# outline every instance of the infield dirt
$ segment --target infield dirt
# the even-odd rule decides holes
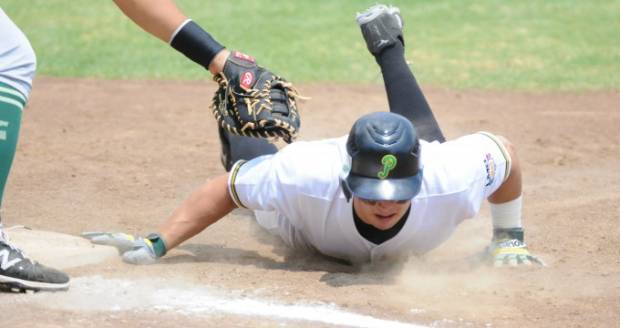
[[[262,232],[247,213],[237,211],[170,253],[159,265],[130,266],[113,257],[97,264],[67,268],[76,283],[68,293],[27,295],[0,294],[0,327],[136,327],[271,326],[280,325],[309,327],[328,324],[219,313],[187,313],[160,308],[151,310],[133,306],[113,308],[79,306],[84,280],[135,281],[142,287],[122,289],[122,284],[100,285],[110,289],[110,295],[140,302],[141,294],[172,286],[201,286],[288,304],[304,303],[333,304],[344,310],[388,320],[443,327],[612,327],[620,320],[620,91],[565,93],[544,93],[469,91],[423,88],[448,139],[483,130],[507,136],[516,146],[524,171],[524,221],[529,249],[548,263],[546,268],[495,269],[463,266],[463,259],[481,250],[490,240],[491,224],[486,204],[478,217],[463,224],[449,242],[424,257],[395,265],[354,268],[289,251],[275,239]],[[20,144],[4,201],[3,219],[6,226],[19,225],[73,235],[95,230],[145,234],[154,230],[191,191],[209,178],[224,172],[219,161],[219,145],[214,121],[208,107],[215,85],[211,82],[110,81],[38,77],[30,103],[24,112]],[[356,118],[367,112],[388,109],[382,86],[300,85],[301,92],[312,99],[302,104],[302,140],[344,136]]]

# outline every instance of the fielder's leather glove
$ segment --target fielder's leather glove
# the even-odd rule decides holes
[[[253,57],[233,51],[227,59],[222,72],[213,78],[220,85],[213,98],[212,111],[219,125],[226,130],[234,134],[275,140],[281,138],[288,143],[292,142],[298,134],[300,119],[297,106],[297,99],[302,98],[291,83],[263,68],[257,65]]]
[[[124,262],[135,264],[151,264],[156,262],[158,258],[162,257],[166,252],[166,247],[164,242],[160,235],[153,233],[144,238],[122,233],[92,232],[85,232],[81,235],[95,244],[113,246],[118,249]]]
[[[488,246],[486,253],[489,260],[493,263],[495,267],[509,266],[528,265],[536,264],[545,266],[544,262],[536,256],[530,254],[524,241],[524,233],[522,228],[512,228],[510,229],[494,229],[493,238],[490,246]]]

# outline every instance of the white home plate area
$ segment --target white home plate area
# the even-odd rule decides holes
[[[43,306],[61,310],[84,311],[168,311],[189,316],[196,315],[223,314],[266,318],[280,320],[305,321],[337,326],[379,328],[389,327],[400,328],[424,327],[418,325],[390,320],[386,320],[343,310],[332,304],[324,304],[308,301],[300,301],[294,304],[286,304],[273,300],[243,297],[230,297],[232,293],[224,290],[194,285],[167,287],[172,282],[154,279],[144,280],[105,279],[99,276],[75,277],[69,291],[62,293],[40,293],[32,295],[30,301]]]
[[[280,321],[302,321],[324,325],[377,328],[382,327],[408,328],[423,327],[419,325],[391,320],[387,320],[344,310],[333,304],[320,303],[310,300],[300,300],[294,303],[285,303],[275,300],[238,296],[233,292],[201,285],[195,285],[182,281],[175,281],[156,279],[139,279],[135,280],[105,278],[98,275],[72,277],[71,288],[65,292],[32,294],[21,297],[20,302],[32,303],[42,307],[61,310],[80,311],[108,311],[112,312],[129,311],[147,312],[155,310],[190,316],[209,315],[226,315],[267,318]],[[9,230],[11,239],[31,256],[42,262],[61,269],[96,264],[112,257],[118,256],[116,250],[110,247],[96,246],[79,237],[50,232],[30,230],[17,227]]]

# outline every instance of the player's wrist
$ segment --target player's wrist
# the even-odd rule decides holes
[[[187,57],[198,64],[209,70],[211,63],[217,55],[226,48],[217,41],[207,32],[192,20],[186,20],[172,36],[169,44],[178,51],[182,53]]]
[[[161,235],[157,233],[151,233],[146,237],[144,238],[151,242],[150,246],[152,247],[154,254],[157,258],[159,258],[163,256],[167,253],[167,247],[165,242]]]
[[[222,72],[223,70],[228,57],[230,56],[231,52],[225,48],[224,48],[213,58],[208,67],[208,70],[214,75],[216,75]]]
[[[518,228],[522,227],[522,208],[523,196],[518,197],[509,201],[501,203],[491,203],[490,206],[492,220],[494,228]]]
[[[515,228],[493,228],[493,241],[498,242],[496,241],[509,240],[518,240],[523,243],[524,241],[524,230],[520,227]]]

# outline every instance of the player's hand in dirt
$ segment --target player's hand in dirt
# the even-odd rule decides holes
[[[487,258],[492,262],[495,267],[509,266],[530,265],[536,264],[537,265],[545,266],[545,263],[537,257],[531,254],[523,240],[523,229],[520,228],[516,229],[494,229],[494,236],[490,246],[487,249]]]
[[[526,244],[516,239],[511,239],[498,242],[492,242],[488,249],[489,256],[495,267],[509,266],[528,265],[536,264],[545,266],[544,262],[537,257],[531,254],[527,248]]]
[[[118,249],[124,262],[134,264],[151,264],[156,262],[158,258],[164,255],[166,251],[164,242],[158,234],[151,234],[145,238],[123,233],[91,232],[85,232],[81,235],[95,244],[112,246]]]

